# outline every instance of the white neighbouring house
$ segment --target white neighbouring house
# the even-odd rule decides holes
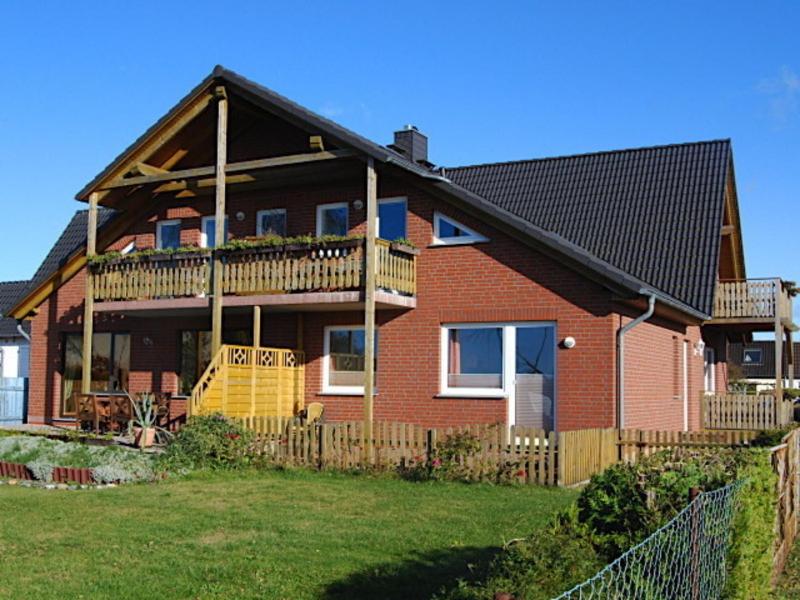
[[[29,281],[13,281],[11,282],[0,282],[0,425],[20,423],[24,420],[29,370],[29,362],[30,346],[28,338],[29,324],[25,324],[21,332],[15,319],[3,318],[4,312],[9,309],[28,288]]]

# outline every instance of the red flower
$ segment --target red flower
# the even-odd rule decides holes
[[[236,440],[240,438],[240,434],[234,433],[230,433],[226,434],[226,437],[232,440]]]
[[[517,471],[517,476],[520,477],[525,477],[526,474],[524,470],[521,469]]]

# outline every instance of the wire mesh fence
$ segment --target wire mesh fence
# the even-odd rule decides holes
[[[556,600],[616,600],[636,598],[642,600],[707,600],[721,597],[726,583],[727,555],[730,539],[732,520],[738,496],[744,482],[740,481],[714,491],[701,494],[673,519],[642,542],[629,550],[590,579],[559,596]]]

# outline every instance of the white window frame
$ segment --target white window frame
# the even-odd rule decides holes
[[[440,397],[477,398],[506,398],[508,394],[508,376],[509,370],[507,346],[509,337],[508,330],[510,324],[502,323],[449,323],[441,325],[440,340]],[[501,329],[502,333],[501,347],[503,352],[502,361],[501,388],[482,388],[450,387],[448,383],[449,353],[449,332],[454,329]],[[510,370],[513,374],[513,365]],[[510,353],[514,358],[514,353]]]
[[[283,233],[288,236],[288,227],[287,208],[275,208],[273,209],[265,209],[257,211],[256,218],[256,235],[261,236],[265,235],[262,226],[262,216],[270,214],[284,214],[285,220],[287,227],[287,231]]]
[[[120,254],[125,255],[129,254],[135,251],[136,249],[136,241],[132,241],[127,244],[121,249]]]
[[[378,205],[387,204],[399,204],[401,203],[405,205],[405,238],[408,238],[408,206],[407,197],[403,196],[399,196],[397,197],[391,197],[378,199]],[[378,233],[379,238],[380,236],[380,210],[376,216],[376,230]],[[395,240],[387,240],[391,242]]]
[[[490,239],[478,233],[471,228],[465,226],[457,220],[445,214],[435,211],[433,217],[433,246],[444,246],[463,245],[487,242]],[[456,237],[440,237],[440,224],[442,219],[449,221],[463,231],[468,235]]]
[[[339,395],[364,395],[364,386],[333,386],[329,384],[330,368],[330,363],[329,359],[330,351],[330,339],[329,334],[333,331],[364,331],[364,325],[336,325],[334,326],[324,326],[323,349],[323,356],[322,373],[323,377],[322,388],[322,394]],[[374,358],[378,357],[378,343],[376,343]],[[376,327],[376,333],[379,328]],[[374,391],[377,393],[377,387]]]
[[[747,366],[763,366],[764,362],[764,355],[763,348],[759,347],[754,347],[744,347],[742,353],[742,365]],[[745,355],[749,352],[758,352],[759,360],[756,362],[745,362],[744,359]]]
[[[165,220],[157,221],[156,226],[156,249],[165,249],[162,244],[162,227],[176,225],[180,228],[182,223],[181,219],[171,219],[169,220]],[[179,247],[180,245],[180,231],[179,233]]]
[[[208,237],[206,229],[206,224],[210,222],[215,220],[215,215],[209,215],[207,216],[203,216],[201,220],[201,225],[200,246],[203,248],[208,248]],[[225,229],[227,233],[225,244],[228,240],[226,239],[230,237],[229,223],[229,219],[227,215],[225,217]]]
[[[336,203],[332,203],[317,205],[316,212],[316,235],[319,237],[323,235],[322,230],[322,215],[324,211],[330,209],[345,208],[346,212],[346,227],[345,236],[349,229],[350,224],[349,221],[349,202],[338,202]]]

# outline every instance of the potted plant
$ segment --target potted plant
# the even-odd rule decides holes
[[[133,416],[129,423],[129,434],[133,436],[134,444],[140,448],[144,448],[152,446],[156,439],[157,406],[153,394],[142,394],[138,402],[128,393],[128,398],[131,404]]]

